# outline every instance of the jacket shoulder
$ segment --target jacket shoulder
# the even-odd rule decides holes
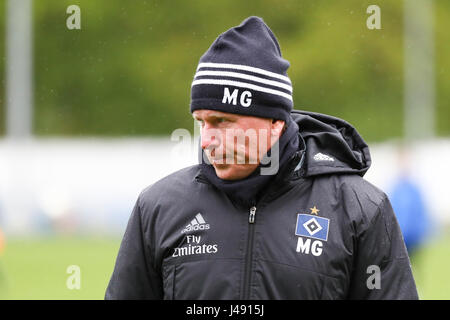
[[[339,180],[343,192],[348,192],[352,193],[355,197],[364,203],[368,205],[371,203],[377,206],[381,204],[387,197],[386,193],[376,186],[362,177],[355,174],[349,175],[342,175]]]
[[[354,222],[361,227],[368,227],[375,218],[384,214],[383,210],[389,200],[385,192],[362,177],[355,174],[344,174],[340,175],[330,175],[327,182],[332,187],[333,195],[338,203],[341,203],[342,208],[350,220]]]
[[[198,164],[178,170],[159,180],[143,189],[139,195],[138,202],[140,205],[144,206],[150,202],[154,203],[155,199],[159,201],[164,200],[179,199],[185,197],[194,186],[195,184],[195,178],[200,170]]]

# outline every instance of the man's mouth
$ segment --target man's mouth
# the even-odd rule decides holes
[[[210,162],[213,164],[213,163],[218,164],[235,164],[237,161],[238,157],[237,153],[233,153],[235,154],[225,155],[220,155],[220,156],[217,154],[208,156]]]

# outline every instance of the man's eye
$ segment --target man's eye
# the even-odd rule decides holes
[[[222,118],[218,118],[217,121],[219,123],[223,123],[227,121],[226,119]]]

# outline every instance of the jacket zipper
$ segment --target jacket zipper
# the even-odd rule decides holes
[[[250,208],[249,221],[249,230],[247,242],[247,248],[245,260],[244,277],[244,284],[242,296],[242,300],[249,300],[250,296],[251,277],[252,269],[253,244],[254,240],[254,226],[256,211],[257,207],[253,206]]]

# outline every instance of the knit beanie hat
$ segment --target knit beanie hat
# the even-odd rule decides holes
[[[191,97],[190,112],[200,109],[208,109],[231,113],[289,121],[293,103],[291,82],[287,75],[287,70],[290,65],[288,61],[282,58],[280,47],[274,34],[261,18],[252,16],[246,19],[238,26],[230,29],[220,35],[201,58],[191,88]]]

